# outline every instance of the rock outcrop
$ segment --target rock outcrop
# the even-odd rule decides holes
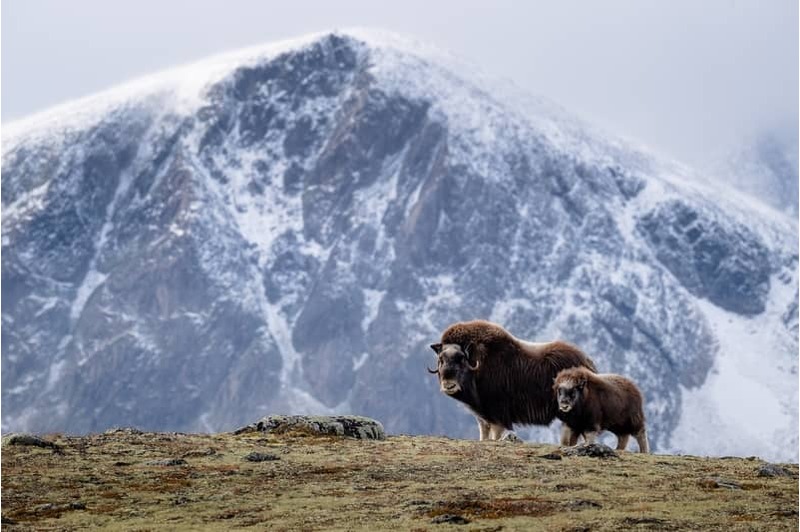
[[[254,423],[238,429],[233,433],[238,434],[256,432],[273,433],[277,434],[286,433],[306,433],[327,436],[338,436],[369,440],[384,440],[386,436],[382,424],[375,420],[360,416],[311,416],[289,415],[270,415],[263,418]]]

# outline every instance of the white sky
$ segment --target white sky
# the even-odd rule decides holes
[[[746,134],[789,121],[796,129],[798,113],[798,0],[717,0],[491,1],[340,1],[148,0],[124,1],[92,0],[2,0],[2,122],[10,121],[50,106],[109,87],[138,76],[227,50],[323,30],[359,26],[383,28],[416,36],[451,51],[496,76],[511,79],[532,92],[545,95],[584,118],[616,134],[632,138],[668,156],[699,164]]]

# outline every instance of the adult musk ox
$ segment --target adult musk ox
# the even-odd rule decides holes
[[[583,435],[587,443],[593,443],[600,431],[607,430],[615,434],[618,438],[617,450],[624,450],[631,434],[637,441],[641,453],[649,453],[649,446],[645,426],[642,395],[636,385],[627,378],[613,374],[597,374],[579,367],[562,370],[557,376],[553,385],[554,396],[557,398],[559,410],[556,416],[565,423],[575,436]]]
[[[556,417],[557,404],[551,388],[554,379],[560,370],[575,366],[582,366],[596,372],[594,363],[576,347],[563,342],[531,343],[517,339],[499,325],[485,321],[479,320],[453,324],[443,332],[440,343],[430,345],[437,355],[438,365],[436,370],[428,368],[429,372],[437,374],[442,392],[466,404],[478,420],[480,439],[500,439],[517,424],[547,425]],[[570,433],[562,432],[562,442],[575,443]]]

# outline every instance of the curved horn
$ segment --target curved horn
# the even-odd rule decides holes
[[[476,360],[473,366],[469,363],[470,357],[470,349],[474,343],[470,342],[463,347],[465,356],[467,359],[467,366],[470,370],[475,371],[479,368],[480,362]]]
[[[434,374],[438,374],[438,368],[437,370],[433,370],[429,368],[426,367],[426,369],[429,373]]]

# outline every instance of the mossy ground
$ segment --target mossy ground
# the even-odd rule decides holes
[[[120,432],[82,437],[50,436],[63,451],[27,446],[6,446],[2,452],[2,509],[4,530],[66,530],[92,527],[113,530],[219,530],[245,528],[278,530],[379,529],[416,530],[798,530],[798,497],[797,464],[785,466],[794,476],[770,478],[756,476],[760,460],[740,458],[720,459],[623,453],[616,460],[585,457],[542,458],[558,450],[555,446],[455,440],[443,438],[395,436],[380,442],[291,434],[193,435]],[[243,458],[254,451],[276,455],[280,459],[252,463]],[[737,483],[742,489],[714,488],[713,477]],[[148,462],[180,457],[186,464],[167,466]]]

